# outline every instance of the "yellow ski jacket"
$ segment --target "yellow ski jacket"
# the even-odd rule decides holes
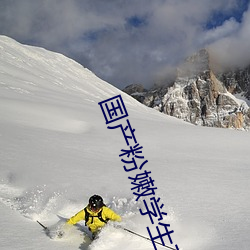
[[[102,221],[98,218],[98,214],[102,211],[101,216],[104,221],[110,220],[115,221],[121,221],[121,217],[109,208],[105,206],[104,206],[97,212],[95,212],[91,211],[87,206],[86,208],[89,215],[88,222],[87,220],[86,224],[92,233],[94,233],[104,226],[106,223]],[[85,210],[83,209],[73,216],[67,221],[67,224],[69,224],[73,225],[82,220],[85,220]]]

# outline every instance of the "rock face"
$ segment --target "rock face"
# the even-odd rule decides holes
[[[215,75],[211,69],[208,50],[203,49],[196,54],[188,58],[177,70],[177,76],[174,82],[170,87],[168,86],[155,87],[147,91],[141,86],[134,91],[129,93],[139,101],[148,106],[156,109],[164,113],[181,119],[194,124],[213,127],[217,127],[241,129],[250,129],[250,110],[246,102],[237,98],[233,94],[242,93],[246,98],[250,96],[249,86],[250,82],[249,77],[250,67],[245,70],[241,70]],[[130,85],[129,89],[133,89],[133,85]]]
[[[129,95],[133,96],[137,101],[138,99],[138,101],[143,103],[144,99],[144,95],[147,91],[148,90],[144,89],[143,85],[139,84],[132,84],[128,86],[122,90]]]
[[[241,93],[249,100],[250,100],[250,66],[249,66],[244,69],[228,70],[228,71],[221,74],[218,74],[218,79],[224,83],[229,92],[234,94]]]

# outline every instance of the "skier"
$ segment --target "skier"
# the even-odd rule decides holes
[[[105,205],[101,196],[97,195],[94,195],[89,198],[89,203],[86,207],[70,218],[67,222],[67,224],[73,225],[80,221],[81,220],[85,220],[85,224],[89,229],[92,233],[93,240],[96,237],[100,230],[109,220],[121,222],[121,217],[109,208],[105,206]]]

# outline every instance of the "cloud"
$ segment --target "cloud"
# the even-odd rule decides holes
[[[250,58],[249,54],[250,48],[250,9],[243,14],[242,22],[237,24],[237,27],[220,39],[215,39],[215,41],[210,44],[210,51],[214,54],[215,59],[218,63],[223,65],[226,67],[236,67],[234,66],[242,67],[246,66],[250,64]],[[226,24],[219,28],[221,29],[227,29]]]
[[[240,25],[233,17],[228,20],[223,21],[225,22],[220,26],[216,26],[218,27],[209,30],[205,30],[203,33],[203,34],[200,39],[200,43],[203,44],[210,44],[214,42],[218,41],[233,34],[237,33],[240,27]]]
[[[74,0],[70,1],[64,0],[51,0],[37,1],[29,0],[15,1],[1,0],[0,5],[0,33],[7,35],[21,42],[41,46],[64,54],[76,60],[105,80],[121,88],[131,83],[142,83],[148,87],[155,82],[164,80],[168,72],[183,59],[199,49],[212,44],[213,49],[223,57],[226,50],[222,53],[223,46],[230,48],[242,44],[242,50],[249,48],[244,40],[249,39],[249,15],[246,11],[241,23],[233,14],[242,7],[237,0],[199,0],[182,0],[178,1],[172,0],[132,0],[128,1],[120,0]],[[222,16],[223,22],[218,22],[218,16]],[[208,29],[208,23],[213,24],[213,28]]]

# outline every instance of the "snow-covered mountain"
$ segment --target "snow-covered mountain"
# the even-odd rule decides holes
[[[250,78],[249,68],[240,70],[228,71],[222,73],[215,70],[208,50],[204,49],[191,56],[178,68],[176,78],[172,85],[154,87],[148,91],[133,85],[124,89],[125,92],[131,95],[147,106],[155,108],[161,112],[181,119],[194,124],[212,127],[217,127],[243,129],[249,130],[250,124],[250,113],[249,102]]]
[[[135,202],[130,179],[131,173],[125,172],[119,154],[126,144],[120,130],[107,128],[103,114],[98,103],[121,93],[128,112],[131,125],[136,129],[135,134],[138,141],[143,148],[143,154],[148,161],[146,169],[151,171],[157,188],[156,193],[164,204],[164,211],[168,213],[163,220],[171,225],[173,242],[184,250],[219,250],[249,249],[249,223],[250,193],[249,148],[250,134],[242,131],[216,129],[194,126],[149,108],[97,77],[91,72],[65,56],[39,48],[22,45],[8,37],[0,36],[0,203],[1,221],[0,248],[6,250],[21,249],[35,249],[132,250],[149,250],[154,248],[151,242],[109,225],[102,232],[97,240],[92,243],[83,234],[84,222],[70,229],[62,239],[49,239],[35,220],[40,221],[52,228],[59,220],[58,216],[68,218],[85,206],[90,195],[96,193],[102,195],[106,204],[122,216],[122,226],[148,237],[146,227],[152,225],[148,217],[139,214],[139,208],[143,209],[143,202]]]

